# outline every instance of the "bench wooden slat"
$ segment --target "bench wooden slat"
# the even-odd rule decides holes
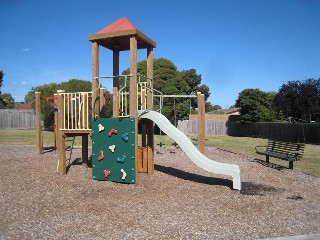
[[[257,146],[256,149],[256,153],[258,154],[265,155],[266,157],[266,161],[269,162],[269,157],[272,157],[280,159],[289,161],[289,168],[293,170],[293,161],[301,159],[303,155],[304,151],[305,144],[303,143],[293,143],[274,140],[268,140],[268,142],[267,146]],[[263,151],[258,149],[258,147],[263,147],[266,149]]]

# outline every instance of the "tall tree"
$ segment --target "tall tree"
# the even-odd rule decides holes
[[[205,95],[206,101],[210,95],[209,87],[204,84],[201,85],[201,74],[197,74],[195,69],[183,70],[180,72],[177,68],[172,61],[164,58],[154,59],[154,65],[153,88],[165,95],[186,95],[195,94],[200,91]],[[165,98],[163,103],[162,113],[172,122],[176,122],[177,119],[187,119],[190,112],[190,101],[192,107],[195,108],[197,107],[197,102],[195,98],[190,99],[178,98],[173,99],[171,98]],[[139,74],[146,76],[147,69],[147,60],[142,61],[138,62],[137,69]],[[129,74],[130,70],[128,69],[122,72],[123,75]],[[158,99],[155,99],[154,104],[155,106],[159,105]],[[123,82],[120,81],[120,84],[123,85]],[[158,92],[155,94],[159,94]]]
[[[304,81],[300,81],[298,80],[294,81],[290,81],[286,84],[283,84],[280,88],[274,99],[274,107],[278,115],[284,114],[285,118],[292,117],[297,119],[301,119],[306,121],[309,120],[310,114],[319,113],[320,105],[320,79],[315,79],[311,78]]]
[[[70,81],[59,83],[51,83],[42,85],[37,87],[33,87],[26,95],[24,99],[25,99],[25,102],[31,103],[35,101],[35,92],[41,92],[41,97],[44,98],[49,97],[53,97],[56,92],[60,89],[70,93],[75,92],[86,92],[91,91],[91,82],[89,81],[74,79],[68,80]],[[53,103],[49,101],[50,102],[43,102],[43,104],[41,104],[41,111],[43,118],[44,122],[44,126],[47,128],[52,126],[54,121],[54,114]]]
[[[244,123],[250,122],[275,121],[275,115],[272,109],[273,94],[264,92],[258,89],[245,89],[240,93],[238,98],[236,101],[236,107],[241,107],[240,114],[240,121]]]
[[[5,104],[7,109],[11,109],[15,107],[14,106],[15,101],[11,94],[9,93],[2,93],[4,94],[0,94],[0,96]]]
[[[3,84],[3,79],[4,73],[1,69],[0,71],[0,95],[1,93],[1,88]]]
[[[201,83],[202,77],[201,79],[201,74],[197,74],[195,69],[190,69],[188,70],[183,70],[181,71],[182,77],[188,84],[190,89],[189,92],[189,94],[196,94],[198,90],[198,87]]]

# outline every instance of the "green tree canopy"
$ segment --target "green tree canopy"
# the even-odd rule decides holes
[[[201,91],[205,96],[206,100],[210,95],[209,87],[204,84],[201,85],[201,74],[197,74],[195,69],[185,70],[179,71],[172,61],[164,58],[154,59],[154,65],[153,88],[165,95],[185,95],[196,94],[196,92]],[[163,104],[162,113],[172,122],[176,122],[177,119],[187,119],[190,112],[190,101],[192,107],[195,108],[197,107],[197,100],[194,98],[190,99],[178,98],[173,99],[171,98],[165,98]],[[138,62],[137,69],[139,74],[146,76],[147,74],[147,60],[142,61]],[[124,75],[131,73],[130,72],[129,68],[121,73]],[[156,107],[160,103],[155,100],[154,104]]]
[[[11,109],[14,108],[15,101],[11,94],[9,93],[3,93],[5,94],[0,94],[0,96],[5,104],[7,109]]]
[[[25,98],[25,102],[29,103],[33,103],[35,100],[35,92],[41,92],[41,98],[52,97],[53,97],[57,90],[65,90],[65,91],[70,93],[75,92],[87,92],[91,91],[92,85],[93,84],[89,81],[74,79],[68,80],[70,81],[59,83],[52,83],[46,84],[36,87],[32,87],[32,89],[26,94]],[[54,114],[53,103],[51,102],[43,102],[43,104],[41,104],[41,111],[43,118],[45,127],[48,128],[52,126],[54,122]]]
[[[3,84],[3,79],[4,73],[1,69],[0,71],[0,95],[1,93],[1,88]]]
[[[223,108],[219,105],[213,105],[209,102],[206,102],[205,107],[206,112],[210,112],[220,109],[221,109]]]
[[[240,121],[244,123],[251,122],[267,122],[275,120],[275,115],[272,109],[272,103],[274,94],[270,93],[264,92],[258,89],[245,89],[240,93],[238,98],[236,101],[236,107],[241,107],[240,114]]]
[[[309,115],[315,113],[319,113],[320,105],[320,79],[315,79],[311,78],[304,81],[289,81],[287,84],[283,84],[280,88],[274,99],[274,107],[276,111],[277,115],[283,114],[286,118],[291,117],[304,120],[309,120]]]

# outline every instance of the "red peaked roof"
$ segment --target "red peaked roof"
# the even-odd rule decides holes
[[[93,42],[94,41],[98,42],[98,44],[103,46],[111,50],[118,48],[120,51],[125,50],[130,50],[130,38],[134,35],[137,39],[137,45],[138,49],[152,47],[152,48],[156,47],[156,43],[144,34],[136,27],[125,17],[122,18],[109,25],[101,30],[94,34],[89,36],[89,40]]]
[[[96,34],[100,34],[114,32],[124,31],[128,30],[132,30],[137,29],[126,17],[122,17],[122,18],[118,20],[106,27],[96,33]]]

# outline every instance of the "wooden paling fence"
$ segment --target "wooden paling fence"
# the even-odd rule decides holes
[[[227,135],[227,129],[226,122],[220,122],[206,121],[205,124],[205,134],[208,135]],[[197,134],[198,132],[198,126],[197,121],[193,120],[180,120],[179,119],[177,128],[185,134]]]
[[[0,129],[35,129],[35,112],[32,110],[16,110],[4,109],[0,109]]]
[[[283,123],[263,122],[242,124],[234,121],[220,122],[206,121],[206,135],[225,135],[243,137],[255,137],[278,140],[292,142],[303,142],[307,143],[320,144],[320,123]],[[178,129],[187,134],[197,134],[197,121],[193,120],[184,120],[182,121],[178,121]]]

